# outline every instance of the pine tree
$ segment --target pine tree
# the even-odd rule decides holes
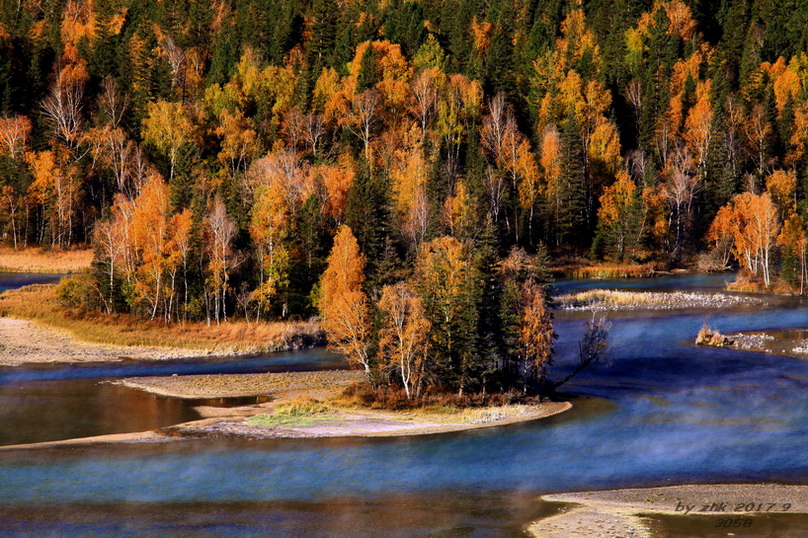
[[[587,222],[586,217],[586,195],[584,171],[583,165],[584,159],[580,128],[573,114],[568,114],[563,126],[562,137],[560,195],[564,202],[559,206],[558,228],[555,232],[557,247],[566,248],[574,248],[584,245]]]

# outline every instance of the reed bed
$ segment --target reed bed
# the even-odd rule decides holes
[[[647,278],[653,276],[660,268],[659,264],[653,263],[647,263],[645,264],[602,264],[592,265],[578,264],[564,265],[553,268],[553,272],[558,275],[566,278],[581,279],[601,279],[624,278]]]
[[[8,247],[0,247],[0,272],[25,273],[36,273],[57,274],[83,272],[89,269],[93,260],[93,249],[51,250],[46,250],[39,247],[33,248],[15,249]]]
[[[712,294],[688,292],[637,292],[596,289],[553,297],[553,303],[556,308],[564,310],[629,310],[634,309],[657,310],[665,310],[703,308],[719,308],[735,306],[745,304],[760,304],[764,303],[763,299],[716,293]]]
[[[99,343],[128,346],[147,346],[204,350],[213,353],[258,353],[311,347],[324,343],[324,334],[315,321],[297,322],[262,322],[228,321],[218,325],[195,322],[166,324],[160,321],[143,320],[127,314],[108,314],[76,308],[61,306],[56,300],[55,285],[32,285],[0,294],[0,316],[32,320],[59,329],[66,330],[81,340]]]

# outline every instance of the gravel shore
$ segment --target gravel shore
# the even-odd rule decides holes
[[[119,361],[124,359],[147,360],[161,360],[203,356],[213,354],[202,350],[132,346],[132,347],[92,343],[80,341],[66,332],[40,325],[30,321],[0,317],[0,366],[16,366],[24,364],[47,363],[75,363]]]

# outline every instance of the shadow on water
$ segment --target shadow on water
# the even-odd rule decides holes
[[[18,444],[93,436],[103,434],[132,432],[149,430],[200,418],[191,402],[157,396],[125,387],[85,380],[56,381],[0,386],[0,445]]]
[[[13,511],[0,506],[0,535],[36,529],[43,534],[80,535],[89,530],[105,535],[135,534],[144,535],[220,536],[225,535],[258,536],[423,536],[427,528],[429,536],[457,537],[466,536],[520,536],[524,524],[542,515],[542,509],[535,501],[535,494],[504,494],[500,492],[480,492],[474,493],[444,491],[428,497],[393,493],[374,500],[345,498],[313,502],[284,501],[280,502],[178,503],[158,504],[154,503],[104,504],[87,506],[57,504],[47,506],[14,507]]]

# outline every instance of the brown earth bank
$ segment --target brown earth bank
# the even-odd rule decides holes
[[[2,447],[6,450],[107,443],[162,442],[188,438],[225,438],[248,439],[407,436],[443,433],[506,425],[542,419],[567,411],[572,407],[571,403],[550,401],[537,404],[517,404],[468,408],[438,407],[401,411],[393,411],[341,405],[337,398],[346,388],[362,379],[362,372],[345,370],[329,371],[252,374],[232,374],[131,378],[115,382],[127,387],[169,397],[193,399],[211,399],[255,396],[258,403],[236,407],[199,406],[195,409],[204,417],[200,420],[163,428],[156,431]]]
[[[40,247],[14,248],[0,246],[0,272],[27,273],[44,273],[55,274],[80,272],[90,268],[93,258],[93,250],[89,248],[64,250],[46,250]]]
[[[808,532],[803,514],[808,514],[808,486],[772,484],[719,484],[715,485],[689,485],[556,494],[541,496],[544,503],[559,503],[560,512],[529,524],[528,531],[534,536],[547,538],[606,537],[628,536],[641,537],[700,535],[758,535],[775,520],[780,520],[780,526],[792,530],[780,536],[806,536]],[[699,534],[692,534],[681,529],[693,529]]]

